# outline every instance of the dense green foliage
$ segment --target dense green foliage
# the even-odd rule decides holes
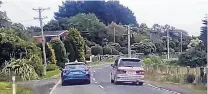
[[[63,41],[67,54],[69,61],[75,61],[76,59],[76,55],[78,54],[75,53],[76,47],[75,45],[74,47],[75,43],[74,44],[73,40],[70,39],[70,40],[67,39]]]
[[[21,78],[23,81],[28,80],[33,80],[38,78],[38,76],[36,72],[35,71],[33,66],[29,64],[30,60],[24,59],[16,59],[18,60],[12,59],[9,63],[8,67],[5,67],[7,68],[3,70],[4,72],[4,73],[17,76],[17,77],[21,77]]]
[[[103,55],[111,55],[112,53],[112,49],[110,47],[106,46],[104,47],[103,48]]]
[[[92,55],[102,55],[103,53],[103,48],[101,46],[95,45],[97,46],[93,46],[92,45],[91,50]]]
[[[85,43],[83,38],[80,34],[78,30],[74,28],[70,28],[69,30],[69,34],[67,36],[66,40],[70,41],[73,48],[75,52],[75,60],[81,61],[85,61]]]
[[[128,48],[124,47],[121,47],[119,50],[120,52],[124,54],[128,54]]]
[[[137,25],[136,19],[134,15],[130,9],[120,4],[119,1],[107,1],[107,2],[103,0],[99,1],[77,1],[71,0],[69,1],[65,1],[61,7],[60,5],[59,11],[55,13],[55,17],[56,19],[65,18],[69,18],[76,15],[80,13],[94,13],[100,20],[106,24],[110,24],[112,22],[120,23],[125,24],[132,24]]]
[[[66,48],[65,50],[64,43],[62,41],[58,40],[53,40],[51,41],[50,42],[50,43],[55,52],[55,54],[57,62],[56,64],[61,67],[63,67],[67,61]]]
[[[92,41],[98,44],[101,44],[102,39],[106,36],[106,32],[107,30],[104,24],[97,19],[97,17],[93,14],[85,14],[81,13],[83,14],[78,14],[70,18],[70,27],[73,27],[78,29],[79,32],[80,30],[81,35],[88,40]]]
[[[145,53],[143,54],[147,55],[156,51],[156,47],[155,46],[151,41],[147,40],[144,40],[139,43],[134,43],[132,47],[132,49],[136,51],[138,53]]]
[[[32,42],[28,40],[29,41],[26,41],[22,39],[18,36],[17,36],[16,32],[11,29],[0,29],[0,63],[1,61],[0,66],[2,66],[5,60],[6,61],[10,61],[11,58],[18,59],[27,58],[25,59],[30,59],[30,62],[27,63],[33,66],[32,67],[36,70],[34,71],[39,75],[41,75],[42,71],[42,64],[41,57],[40,48],[39,48]],[[16,64],[15,62],[14,64]]]
[[[52,44],[47,43],[47,46],[51,53],[51,56],[49,57],[50,59],[49,60],[52,64],[56,64],[56,58],[54,50],[51,45]]]
[[[207,64],[206,59],[206,51],[202,44],[199,44],[201,45],[197,45],[196,47],[190,49],[185,53],[181,54],[179,57],[179,64],[184,66],[197,67],[205,66]]]

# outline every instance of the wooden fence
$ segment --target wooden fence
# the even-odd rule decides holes
[[[192,82],[194,83],[205,83],[204,79],[205,80],[206,80],[205,77],[206,76],[203,70],[205,68],[201,68],[197,67],[199,68],[182,67],[176,66],[160,65],[146,65],[145,68],[146,73],[146,77],[149,79],[160,81],[169,81],[177,83],[185,83],[187,79],[188,76],[192,75],[192,77],[191,79],[195,80]],[[188,80],[190,78],[189,76]]]

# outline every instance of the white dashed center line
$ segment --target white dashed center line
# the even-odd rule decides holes
[[[99,85],[100,88],[105,89],[103,86]]]
[[[92,80],[96,81],[95,78],[92,78]]]

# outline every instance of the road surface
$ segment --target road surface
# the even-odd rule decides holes
[[[91,84],[87,85],[77,85],[61,86],[60,82],[58,85],[57,83],[57,85],[51,93],[52,94],[176,94],[171,92],[155,88],[152,87],[145,83],[143,86],[133,85],[129,84],[119,85],[115,85],[111,83],[110,82],[110,73],[111,69],[110,65],[106,65],[106,66],[94,68],[91,68],[92,75],[92,79]]]

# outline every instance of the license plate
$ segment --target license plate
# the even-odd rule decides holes
[[[72,72],[72,74],[82,74],[79,72]]]

